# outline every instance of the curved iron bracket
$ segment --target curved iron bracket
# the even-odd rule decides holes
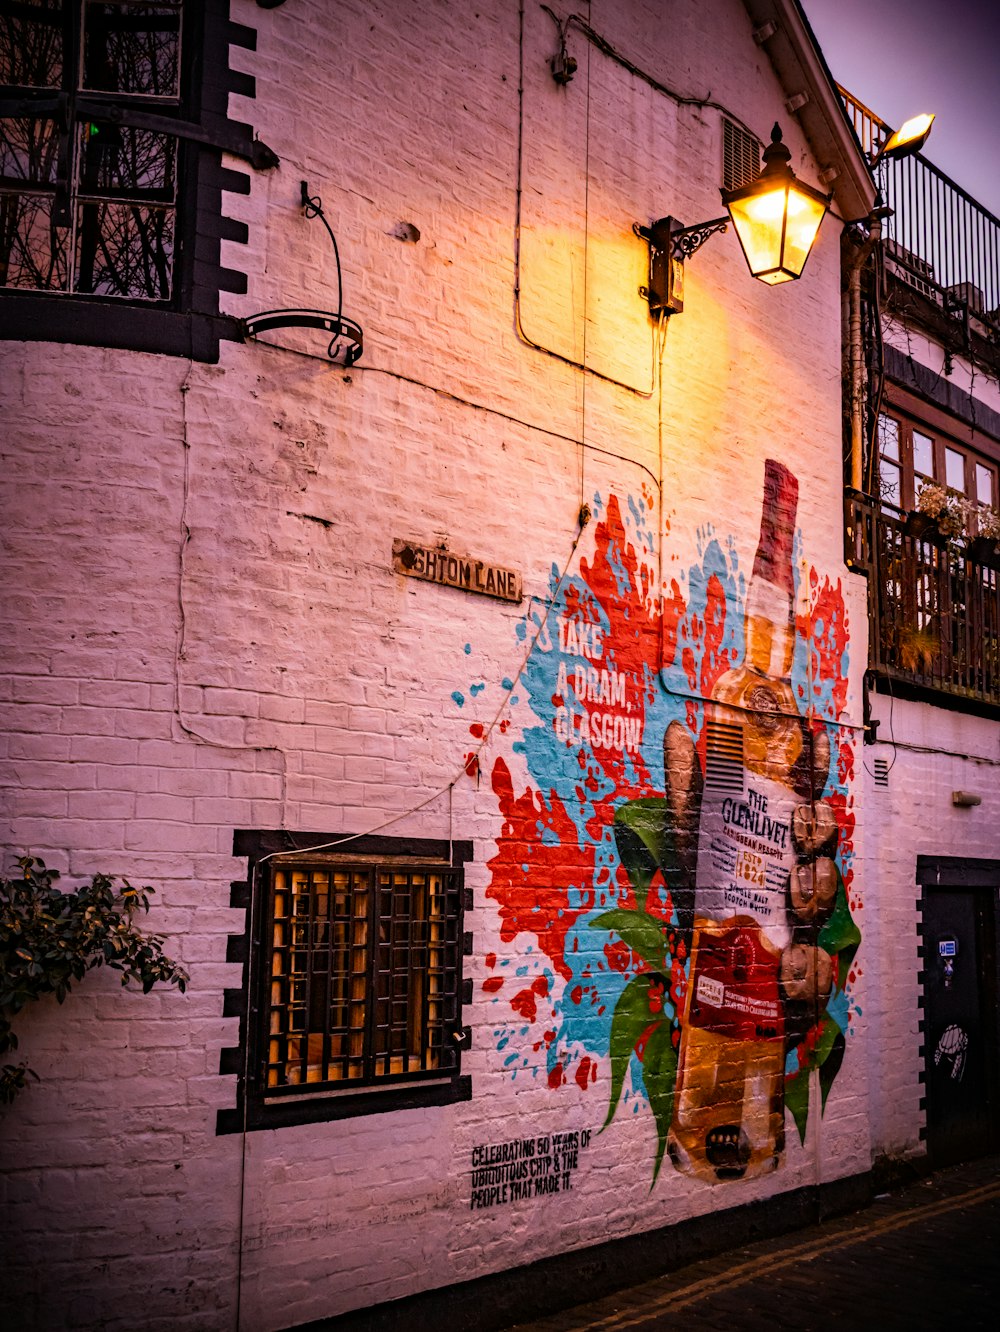
[[[337,279],[337,309],[335,314],[320,310],[299,308],[282,308],[262,312],[249,317],[243,321],[245,338],[255,337],[262,332],[279,328],[308,328],[319,329],[331,334],[327,350],[327,357],[335,363],[350,366],[360,359],[363,349],[363,333],[359,324],[343,316],[343,281],[339,250],[334,232],[326,216],[319,196],[310,196],[307,181],[300,181],[300,202],[306,219],[319,218],[329,236],[335,259]]]
[[[317,329],[331,334],[326,355],[334,363],[351,366],[359,360],[363,351],[363,331],[357,323],[342,316],[338,317],[327,312],[310,309],[285,308],[262,312],[243,320],[243,326],[246,338],[255,338],[262,333],[276,329],[287,328]]]

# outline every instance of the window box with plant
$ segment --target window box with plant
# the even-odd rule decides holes
[[[967,550],[968,555],[974,560],[993,568],[1000,568],[1000,512],[989,506],[980,506],[974,509],[975,533],[971,538]]]
[[[932,541],[944,547],[965,533],[967,504],[963,496],[953,489],[934,482],[924,482],[919,490],[916,509],[907,514],[905,528],[907,534],[918,539]]]

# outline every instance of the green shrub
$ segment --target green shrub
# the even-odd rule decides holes
[[[133,920],[137,912],[148,912],[151,887],[135,888],[124,878],[119,889],[110,875],[94,873],[91,884],[66,893],[53,886],[59,875],[38,858],[25,855],[17,860],[20,878],[0,878],[0,1056],[19,1047],[12,1021],[27,1003],[53,992],[61,1005],[74,983],[81,980],[88,971],[105,965],[121,972],[123,986],[135,980],[147,994],[158,981],[176,985],[183,993],[188,979],[187,973],[162,952],[163,936],[143,933]],[[0,1103],[11,1103],[33,1073],[24,1059],[20,1064],[5,1064],[0,1071]]]

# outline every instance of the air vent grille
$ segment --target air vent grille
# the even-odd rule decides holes
[[[705,785],[710,788],[735,794],[743,794],[744,785],[743,728],[737,724],[709,721],[706,724],[706,768]]]
[[[874,769],[874,782],[876,786],[883,787],[888,787],[889,781],[889,765],[886,759],[876,758],[873,765]]]
[[[730,190],[736,189],[756,179],[760,171],[761,142],[754,136],[727,118],[723,118],[723,188]]]

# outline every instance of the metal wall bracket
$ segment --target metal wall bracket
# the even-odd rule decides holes
[[[351,366],[359,360],[363,351],[363,331],[357,323],[342,316],[338,318],[326,312],[310,309],[295,309],[289,308],[262,312],[244,320],[243,325],[246,338],[254,338],[263,332],[284,328],[319,329],[331,335],[326,354],[333,363]]]
[[[729,222],[728,216],[687,227],[682,226],[677,219],[667,216],[654,222],[648,227],[638,223],[633,224],[633,232],[648,243],[650,252],[649,286],[639,288],[647,302],[653,315],[680,313],[683,309],[684,283],[684,261],[696,252],[712,235],[726,230]]]

